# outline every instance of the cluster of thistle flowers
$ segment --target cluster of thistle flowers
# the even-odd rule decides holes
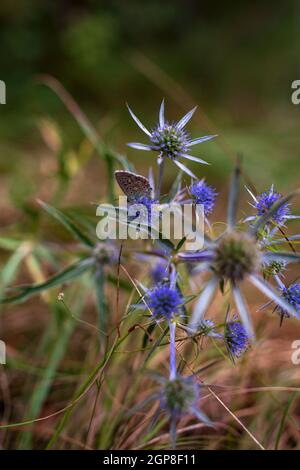
[[[150,312],[150,316],[155,323],[167,322],[170,334],[170,373],[168,378],[160,378],[162,387],[160,394],[161,406],[170,416],[172,443],[176,442],[176,423],[183,414],[190,412],[210,426],[212,422],[198,409],[201,388],[194,376],[183,377],[178,373],[176,365],[176,326],[193,337],[208,336],[224,341],[229,354],[232,359],[239,357],[245,352],[254,337],[254,332],[246,301],[241,289],[241,283],[247,280],[269,298],[268,304],[283,317],[300,317],[300,283],[294,283],[288,286],[284,285],[284,273],[289,263],[299,262],[300,256],[294,249],[281,251],[280,246],[286,244],[288,238],[284,235],[285,225],[290,219],[297,217],[291,215],[290,200],[294,194],[284,197],[272,187],[259,195],[255,195],[246,187],[252,199],[254,214],[237,224],[236,217],[240,179],[240,170],[238,165],[232,177],[227,214],[227,229],[215,239],[211,239],[211,230],[206,231],[204,239],[204,248],[198,252],[184,251],[184,243],[174,252],[169,251],[162,254],[164,259],[152,266],[151,273],[154,285],[147,287],[141,284],[144,293],[138,306]],[[159,124],[152,130],[148,130],[129,108],[130,115],[149,139],[149,144],[129,143],[134,149],[158,152],[158,177],[157,188],[147,200],[147,207],[151,208],[151,201],[159,201],[165,160],[169,159],[182,171],[192,179],[190,186],[184,190],[178,186],[177,200],[185,202],[189,200],[204,207],[206,227],[210,229],[209,218],[213,211],[218,194],[204,179],[198,180],[191,170],[182,163],[181,159],[191,160],[201,163],[207,163],[188,153],[191,147],[216,137],[212,135],[191,139],[185,127],[196,109],[186,114],[179,122],[170,123],[165,120],[164,109],[163,101],[159,113]],[[192,274],[209,272],[211,276],[196,300],[192,314],[189,319],[185,304],[190,300],[183,295],[177,268],[179,263],[184,263]],[[223,331],[219,331],[213,320],[203,318],[217,290],[219,285],[222,292],[229,289],[234,301],[240,321],[235,314],[222,325]],[[300,239],[300,234],[289,237],[289,248],[294,240]],[[154,186],[153,176],[148,186]],[[148,219],[151,225],[151,215]]]

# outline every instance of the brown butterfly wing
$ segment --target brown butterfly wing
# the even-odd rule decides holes
[[[120,170],[115,172],[115,177],[120,187],[124,193],[129,199],[133,200],[138,199],[142,197],[151,197],[152,189],[148,180],[148,179],[141,175],[136,174],[128,171],[124,171]]]

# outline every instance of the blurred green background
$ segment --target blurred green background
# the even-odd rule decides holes
[[[119,151],[133,158],[140,172],[149,165],[149,156],[127,148],[126,141],[144,139],[128,116],[125,106],[126,100],[147,125],[154,125],[161,98],[166,97],[169,119],[177,119],[193,104],[200,105],[196,118],[189,128],[195,136],[216,130],[220,136],[217,142],[204,145],[196,151],[213,164],[209,168],[197,167],[199,175],[213,176],[221,184],[231,167],[230,155],[243,154],[245,169],[260,191],[274,181],[280,192],[297,185],[300,165],[300,140],[299,125],[300,107],[291,104],[291,82],[300,77],[299,63],[300,13],[300,2],[289,0],[282,2],[251,1],[218,3],[193,0],[109,1],[79,1],[2,0],[0,7],[1,78],[7,84],[7,104],[0,107],[0,130],[1,208],[12,202],[17,206],[36,194],[36,188],[45,182],[43,178],[51,176],[52,167],[47,158],[46,146],[41,134],[41,119],[48,118],[58,128],[64,151],[77,153],[83,137],[75,121],[52,91],[36,81],[40,73],[51,75],[58,79],[77,101],[106,141]],[[100,167],[89,163],[89,175],[96,186],[102,174]],[[86,195],[76,193],[75,199],[80,202]]]

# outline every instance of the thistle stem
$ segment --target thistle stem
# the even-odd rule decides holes
[[[170,380],[174,380],[176,377],[177,370],[176,363],[176,333],[176,323],[171,321],[169,324],[170,334],[170,377],[169,375]]]
[[[159,164],[158,162],[159,168],[158,179],[157,186],[156,190],[155,199],[159,199],[161,192],[162,183],[164,170],[165,164],[165,158],[161,156],[160,160]]]

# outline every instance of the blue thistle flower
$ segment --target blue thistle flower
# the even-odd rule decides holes
[[[147,303],[151,311],[155,317],[160,318],[171,319],[175,314],[179,313],[180,308],[183,302],[183,299],[178,290],[167,285],[159,285],[153,290],[148,292],[148,296]]]
[[[299,312],[300,312],[300,283],[296,283],[292,284],[288,287],[282,287],[281,292],[282,290],[282,292],[281,296],[292,306]],[[280,306],[280,311],[282,315],[288,317],[290,316],[288,312],[282,308]]]
[[[258,217],[254,224],[245,232],[239,230],[236,223],[236,219],[238,204],[238,192],[241,169],[237,166],[233,175],[227,214],[228,228],[213,241],[207,234],[204,239],[204,249],[197,251],[180,251],[177,255],[179,261],[187,263],[199,263],[196,269],[200,272],[211,272],[211,277],[203,289],[195,305],[193,313],[188,326],[191,331],[196,331],[212,301],[218,287],[226,282],[230,285],[235,304],[249,338],[254,336],[252,324],[247,305],[240,287],[243,280],[247,279],[259,290],[291,315],[300,319],[300,313],[281,296],[277,292],[270,283],[262,277],[263,267],[271,262],[283,262],[287,264],[300,261],[300,253],[280,251],[273,249],[266,249],[259,239],[259,234],[262,228],[268,224],[274,213],[286,204],[296,193],[293,193],[277,202],[275,207]],[[271,240],[270,244],[276,244],[276,240]]]
[[[274,191],[274,185],[272,185],[268,191],[263,191],[260,195],[256,196],[247,188],[248,191],[252,198],[254,203],[251,205],[257,210],[257,215],[249,217],[245,220],[249,221],[257,219],[256,218],[264,215],[270,211],[274,205],[276,203],[282,198],[282,194]],[[288,203],[285,203],[279,206],[268,222],[268,226],[272,222],[282,226],[286,219],[295,218],[291,214],[290,208]]]
[[[152,216],[152,205],[157,203],[157,201],[147,196],[141,196],[143,197],[138,197],[133,200],[130,205],[131,207],[137,205],[143,205],[146,210],[144,214],[144,210],[142,213],[143,217],[145,216],[145,223],[151,224]],[[133,220],[140,216],[141,215],[139,210],[137,210],[135,215],[131,215],[128,220]]]
[[[163,126],[158,125],[153,131],[151,135],[152,149],[161,153],[168,158],[173,159],[179,157],[187,152],[188,146],[188,133],[184,130],[176,127],[176,124],[172,123],[165,122]]]
[[[205,217],[212,213],[215,204],[215,200],[218,194],[213,187],[209,185],[203,180],[195,182],[191,187],[190,190],[191,195],[195,204],[204,205],[204,211]]]
[[[191,139],[189,133],[184,130],[185,127],[195,112],[196,108],[194,108],[190,111],[177,123],[170,123],[165,121],[164,110],[164,99],[161,104],[159,115],[159,122],[151,132],[145,127],[128,106],[129,113],[139,127],[150,139],[150,144],[143,144],[134,142],[127,144],[131,147],[139,150],[154,151],[159,152],[159,158],[169,158],[183,171],[193,178],[196,178],[194,174],[183,164],[177,158],[182,158],[198,162],[199,163],[206,164],[208,163],[199,158],[188,154],[189,148],[202,142],[207,141],[217,136],[214,135],[203,136],[199,138]]]
[[[282,193],[274,192],[273,186],[271,186],[270,191],[261,193],[258,197],[255,206],[257,210],[259,216],[263,215],[272,208],[275,203],[282,197]],[[273,215],[273,219],[277,224],[282,224],[286,218],[286,216],[290,215],[290,210],[288,202],[280,207]]]
[[[224,338],[226,346],[230,354],[234,357],[239,357],[245,352],[249,345],[249,338],[243,325],[238,321],[231,321],[226,323],[224,333]]]

